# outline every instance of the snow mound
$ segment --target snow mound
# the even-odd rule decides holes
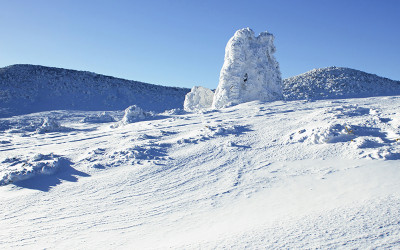
[[[271,33],[263,32],[256,38],[254,32],[249,28],[245,28],[237,31],[227,44],[225,51],[225,57],[223,66],[220,73],[220,77],[218,86],[215,92],[213,103],[213,107],[220,108],[225,106],[234,105],[255,100],[266,101],[270,101],[282,99],[282,83],[281,74],[278,63],[273,55],[276,49],[273,43],[274,37]]]
[[[45,133],[58,132],[64,132],[69,131],[72,129],[65,127],[61,126],[55,119],[48,117],[47,117],[43,119],[43,122],[41,126],[36,129],[36,133],[41,134]]]
[[[149,114],[144,112],[143,109],[135,105],[132,105],[125,109],[125,113],[121,121],[121,124],[127,124],[136,122],[140,120],[142,120],[147,116],[149,116]]]
[[[104,123],[115,122],[115,119],[110,115],[106,112],[102,112],[101,114],[96,115],[86,116],[82,121],[82,122],[87,123]]]
[[[49,117],[45,117],[41,126],[36,129],[36,133],[41,134],[55,132],[66,132],[71,130],[70,128],[64,127],[59,124],[55,119]]]
[[[14,115],[27,114],[37,112],[55,110],[105,111],[111,111],[122,110],[130,105],[135,104],[140,106],[150,111],[161,112],[170,109],[179,108],[183,108],[183,104],[184,98],[189,89],[184,88],[168,87],[121,79],[88,72],[32,65],[14,65],[0,68],[0,117],[9,117]]]
[[[288,78],[283,81],[283,95],[286,100],[292,100],[309,99],[313,100],[324,99],[355,98],[362,97],[385,96],[400,95],[400,81],[395,81],[357,70],[339,67],[327,67],[329,68],[315,69],[300,75]]]
[[[59,157],[52,154],[45,155],[41,154],[37,154],[31,157],[15,157],[7,158],[1,162],[3,167],[0,170],[0,186],[9,184],[14,182],[31,178],[40,175],[50,175],[55,173],[59,168],[63,159],[62,157]]]
[[[213,91],[207,88],[199,86],[194,86],[188,94],[186,94],[184,104],[184,110],[190,112],[198,110],[210,108],[212,105],[214,95]]]
[[[329,143],[346,142],[350,141],[355,138],[355,136],[352,128],[348,125],[341,124],[335,123],[337,124],[332,124],[327,127],[323,127],[319,129],[312,131],[312,133],[310,137],[310,141],[314,143]]]

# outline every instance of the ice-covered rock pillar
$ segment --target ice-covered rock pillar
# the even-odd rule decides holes
[[[273,43],[274,37],[271,33],[263,32],[256,38],[254,32],[249,28],[245,28],[237,31],[227,44],[225,51],[224,63],[220,73],[219,83],[214,95],[212,107],[217,108],[255,100],[270,101],[282,99],[282,80],[279,65],[273,55],[276,49]]]

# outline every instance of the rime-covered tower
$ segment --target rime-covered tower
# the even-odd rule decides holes
[[[274,37],[271,33],[263,32],[256,38],[254,32],[249,28],[245,28],[237,31],[227,44],[225,51],[224,63],[220,73],[219,83],[215,93],[212,106],[215,108],[220,108],[225,106],[232,105],[255,100],[270,101],[282,99],[282,82],[281,75],[278,63],[273,55],[276,49],[273,43]]]

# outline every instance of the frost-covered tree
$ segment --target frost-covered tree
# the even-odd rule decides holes
[[[262,32],[259,36],[255,37],[254,32],[249,28],[245,28],[237,31],[229,41],[226,47],[224,63],[220,73],[219,84],[215,93],[212,106],[215,108],[220,108],[225,106],[232,105],[255,100],[270,101],[282,99],[282,83],[281,74],[278,63],[273,55],[276,49],[273,43],[274,37],[271,33],[266,32]]]
[[[212,104],[214,95],[213,91],[207,88],[199,86],[194,86],[189,93],[186,94],[184,104],[184,110],[189,112],[207,108],[210,108]]]

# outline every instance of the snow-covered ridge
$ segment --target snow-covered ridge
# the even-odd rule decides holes
[[[51,110],[90,110],[94,111],[105,110],[122,110],[131,105],[138,105],[145,110],[161,112],[170,109],[183,108],[183,103],[185,95],[190,89],[172,87],[168,87],[121,79],[89,72],[41,66],[21,64],[0,68],[0,117],[5,117],[15,115]]]
[[[400,81],[396,81],[354,69],[339,67],[327,67],[329,68],[314,69],[305,73],[285,79],[283,82],[283,94],[285,99],[288,100],[313,99],[313,100],[322,99],[353,98],[363,97],[384,96],[400,95]]]

